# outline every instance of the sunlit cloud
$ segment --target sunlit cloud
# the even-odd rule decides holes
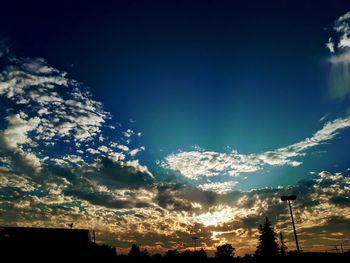
[[[232,188],[239,182],[233,181],[230,181],[226,182],[215,182],[202,184],[198,185],[199,188],[205,191],[211,191],[215,192],[219,194],[224,194],[232,190]]]
[[[310,148],[314,148],[331,140],[343,129],[350,127],[350,117],[340,118],[327,122],[321,129],[314,133],[311,137],[294,144],[274,150],[261,153],[249,154],[241,154],[236,151],[229,153],[222,153],[203,150],[189,151],[187,152],[183,151],[166,156],[162,163],[163,167],[173,170],[190,179],[197,180],[201,178],[225,176],[237,177],[243,174],[255,172],[261,170],[266,166],[298,166],[302,164],[302,159]],[[216,190],[221,191],[220,186]],[[233,188],[236,185],[231,183]],[[205,187],[209,188],[208,183]]]

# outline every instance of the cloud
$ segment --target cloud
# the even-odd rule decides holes
[[[92,99],[88,91],[84,90],[80,83],[66,77],[67,74],[49,66],[43,59],[16,58],[12,58],[0,75],[0,95],[6,98],[13,103],[24,110],[29,107],[32,109],[31,114],[36,111],[41,120],[39,126],[36,130],[36,137],[38,140],[49,141],[65,137],[71,137],[76,142],[89,140],[101,132],[101,128],[110,114],[102,110],[102,104]]]
[[[89,228],[92,221],[106,232],[109,228],[107,221],[114,222],[116,214],[122,215],[133,214],[132,209],[145,209],[155,205],[154,177],[147,167],[134,158],[138,151],[145,150],[144,145],[136,147],[133,143],[135,132],[127,128],[125,132],[121,129],[116,129],[111,123],[111,114],[103,110],[103,105],[93,99],[91,94],[83,84],[68,78],[67,74],[48,65],[44,59],[19,58],[7,51],[2,53],[2,59],[5,63],[0,70],[0,83],[1,115],[4,119],[0,132],[0,211],[8,214],[0,223],[36,226],[65,226],[65,222],[83,220],[82,226]],[[127,142],[133,150],[124,145],[127,137]],[[109,217],[104,222],[103,216]]]
[[[219,194],[224,194],[231,191],[233,187],[237,185],[239,183],[235,181],[229,181],[227,182],[215,182],[202,184],[198,185],[199,188],[205,191],[211,191],[215,192]]]
[[[25,145],[36,146],[35,142],[34,142],[28,137],[28,133],[36,129],[39,123],[40,123],[40,119],[36,117],[28,119],[28,116],[24,112],[20,112],[16,114],[5,117],[9,125],[6,129],[0,132],[0,156],[5,156],[10,158],[14,162],[16,162],[18,167],[22,167],[26,170],[28,169],[31,171],[37,172],[41,170],[41,161],[34,153],[25,151],[21,145]]]
[[[29,188],[30,181],[8,176],[9,182],[12,177],[12,183],[7,183],[8,187],[15,187],[17,180],[26,190],[26,194],[17,195],[16,202],[11,202],[11,198],[2,196],[4,188],[0,189],[1,202],[0,209],[7,209],[6,217],[2,217],[0,221],[10,220],[21,214],[16,220],[18,225],[55,226],[65,226],[67,222],[77,222],[77,227],[88,228],[93,228],[97,230],[99,240],[122,247],[130,247],[131,243],[140,243],[154,250],[164,250],[176,247],[180,249],[184,249],[192,246],[191,236],[194,232],[201,237],[202,246],[206,249],[213,249],[222,242],[235,240],[234,244],[240,254],[254,251],[257,240],[257,228],[263,221],[266,215],[270,218],[278,232],[282,231],[285,235],[288,247],[293,248],[293,235],[287,204],[280,201],[280,196],[286,194],[296,194],[298,199],[292,203],[300,242],[303,247],[312,247],[319,244],[308,235],[318,235],[327,244],[327,238],[334,238],[334,233],[346,236],[350,233],[346,224],[339,224],[350,219],[350,207],[344,200],[349,196],[350,182],[349,177],[340,174],[323,171],[310,180],[299,182],[297,185],[283,188],[274,188],[258,189],[244,192],[240,191],[223,194],[210,199],[202,197],[209,193],[175,184],[169,184],[155,185],[146,189],[115,189],[91,179],[80,181],[80,185],[70,183],[64,180],[58,181],[59,177],[51,178],[57,181],[45,186],[52,191],[44,197],[36,195],[42,187],[38,184],[34,184]],[[332,231],[322,232],[323,229],[332,229]]]
[[[115,162],[121,162],[122,166],[138,169],[142,172],[151,173],[143,165],[139,165],[134,158],[139,151],[144,150],[144,146],[131,150],[123,144],[125,140],[123,136],[127,136],[127,143],[131,144],[131,137],[136,133],[130,129],[114,131],[120,137],[115,140],[110,139],[105,130],[115,126],[110,124],[111,114],[103,110],[102,103],[95,101],[86,87],[81,83],[69,78],[66,73],[52,67],[42,58],[18,58],[3,46],[2,53],[3,65],[0,72],[0,97],[4,102],[2,110],[6,110],[7,127],[0,131],[0,156],[12,156],[12,167],[22,167],[24,170],[26,165],[38,171],[45,165],[54,162],[66,166],[68,161],[73,165],[91,163],[92,155],[97,155],[109,158]],[[114,145],[113,149],[106,145]],[[67,156],[66,152],[70,152]]]
[[[309,244],[306,235],[329,226],[338,234],[350,235],[348,227],[338,223],[350,221],[348,199],[350,186],[349,177],[322,171],[312,180],[300,182],[295,186],[280,188],[270,188],[247,191],[228,191],[235,187],[236,181],[200,181],[200,187],[194,187],[184,183],[157,181],[147,167],[135,158],[136,152],[146,149],[132,141],[142,134],[127,129],[123,131],[120,126],[113,130],[114,139],[106,130],[111,128],[110,114],[103,110],[103,105],[95,100],[82,84],[68,78],[67,74],[50,66],[42,59],[23,59],[10,56],[0,75],[0,93],[5,121],[0,134],[0,214],[0,224],[9,225],[48,227],[66,227],[68,223],[75,222],[78,228],[96,229],[98,241],[121,247],[130,247],[130,243],[140,243],[152,250],[164,250],[172,248],[185,249],[192,246],[191,236],[195,233],[201,237],[200,245],[207,249],[213,249],[222,242],[234,240],[239,253],[252,252],[256,244],[257,228],[266,215],[270,217],[278,230],[285,231],[288,242],[292,237],[287,206],[279,200],[279,195],[295,193],[299,197],[294,203],[297,227],[302,233],[300,240],[301,244]],[[306,150],[333,139],[340,130],[349,127],[349,119],[343,118],[326,123],[323,128],[311,137],[293,145],[258,154],[222,153],[211,152],[197,148],[190,152],[180,152],[167,159],[169,167],[180,167],[181,173],[199,181],[201,176],[219,176],[223,174],[233,177],[261,169],[266,165],[274,166],[285,165],[299,165]],[[334,235],[323,234],[322,238],[334,238]],[[8,50],[1,55],[6,56]]]
[[[332,42],[332,38],[329,38],[328,43],[327,41],[326,46],[330,51],[332,53],[336,52],[335,51],[334,46],[336,45]]]
[[[228,176],[235,177],[239,176],[243,173],[249,173],[259,171],[266,165],[273,166],[298,166],[302,164],[301,157],[305,156],[307,150],[311,148],[316,147],[333,139],[337,135],[340,130],[350,127],[350,117],[340,118],[328,122],[311,137],[294,144],[274,150],[261,153],[251,154],[241,154],[236,151],[229,153],[221,153],[210,151],[206,151],[202,149],[186,152],[181,152],[168,155],[161,164],[164,167],[178,172],[185,177],[192,180],[197,180],[209,177]],[[226,181],[226,190],[227,192],[229,183]],[[219,186],[216,191],[223,191]],[[209,188],[209,185],[204,186]]]
[[[130,151],[129,153],[131,156],[135,156],[136,155],[140,152],[145,150],[145,147],[143,146],[139,147],[141,148],[136,148]]]
[[[203,191],[194,187],[183,184],[177,183],[158,183],[156,186],[156,192],[157,192],[155,201],[157,205],[168,210],[175,211],[182,211],[193,212],[198,211],[203,208],[204,209],[208,208],[215,203],[216,194],[207,191]]]
[[[347,13],[339,17],[334,23],[333,29],[335,36],[329,38],[328,42],[326,43],[326,47],[330,50],[331,54],[329,61],[331,64],[330,91],[330,93],[333,98],[340,99],[344,98],[348,96],[350,92],[350,26],[350,12]]]
[[[319,121],[322,122],[327,119],[330,115],[330,113],[327,113],[325,114],[321,117]]]
[[[28,132],[32,131],[37,128],[37,127],[40,122],[40,118],[36,117],[28,120],[24,119],[28,116],[23,112],[21,112],[18,114],[11,115],[6,117],[7,122],[8,120],[9,126],[1,134],[4,143],[7,148],[17,150],[20,145],[27,144],[31,144],[32,140],[27,136]]]

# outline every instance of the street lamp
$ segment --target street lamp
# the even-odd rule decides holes
[[[292,195],[288,196],[281,196],[281,200],[284,201],[288,201],[291,217],[294,233],[295,241],[296,241],[296,245],[298,253],[300,253],[299,245],[298,242],[297,235],[296,231],[295,226],[293,215],[292,209],[290,201],[296,200],[296,195]]]
[[[200,238],[196,237],[192,237],[192,239],[194,243],[194,251],[196,251],[196,241]]]

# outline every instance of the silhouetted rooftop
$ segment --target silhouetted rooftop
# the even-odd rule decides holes
[[[22,252],[31,256],[37,256],[43,253],[49,252],[51,254],[62,257],[67,257],[70,255],[80,256],[82,255],[86,256],[95,244],[89,240],[89,230],[85,229],[45,228],[17,227],[0,227],[0,245],[11,257],[16,255],[18,251]]]

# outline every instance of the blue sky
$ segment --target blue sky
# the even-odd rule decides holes
[[[346,187],[349,182],[349,158],[347,149],[350,144],[349,117],[350,74],[348,68],[350,61],[350,4],[345,1],[324,1],[318,4],[302,1],[263,1],[216,1],[117,1],[113,3],[45,2],[25,3],[2,1],[0,15],[0,95],[1,109],[0,134],[1,212],[21,210],[22,218],[10,213],[1,223],[15,222],[20,225],[48,225],[54,215],[56,227],[78,217],[83,228],[92,223],[101,231],[102,240],[121,247],[129,245],[126,235],[131,235],[129,227],[123,228],[106,215],[115,215],[137,225],[139,217],[149,217],[158,206],[161,213],[152,220],[159,223],[165,214],[174,216],[173,225],[164,226],[164,233],[157,232],[158,238],[143,235],[155,231],[149,226],[143,226],[139,232],[133,232],[135,242],[143,242],[151,248],[154,242],[164,242],[155,251],[172,247],[166,238],[180,221],[187,226],[177,230],[184,234],[199,228],[203,231],[204,246],[208,248],[235,236],[241,243],[242,251],[252,251],[253,246],[240,231],[234,233],[221,224],[236,224],[245,231],[252,227],[244,223],[250,216],[256,220],[268,212],[281,220],[279,227],[286,228],[280,215],[281,204],[272,198],[283,192],[298,192],[310,183],[315,186],[306,197],[312,199],[330,192],[327,187],[338,187],[337,192],[328,196],[329,206],[343,214],[342,223],[350,219]],[[314,214],[323,225],[308,221],[305,213],[300,215],[300,223],[306,234],[318,227],[332,228],[333,215]],[[267,186],[270,190],[271,203],[261,203]],[[36,208],[40,210],[35,220],[25,217]],[[349,238],[345,229],[332,231],[343,238]],[[300,205],[305,211],[318,209],[305,203]],[[306,245],[315,249],[317,242],[304,240]],[[243,218],[230,222],[239,210]],[[98,219],[101,212],[107,219],[101,223]],[[67,210],[67,217],[59,217],[63,210]],[[255,211],[248,210],[254,200]],[[185,249],[190,243],[177,246]],[[326,183],[334,180],[333,186]]]

